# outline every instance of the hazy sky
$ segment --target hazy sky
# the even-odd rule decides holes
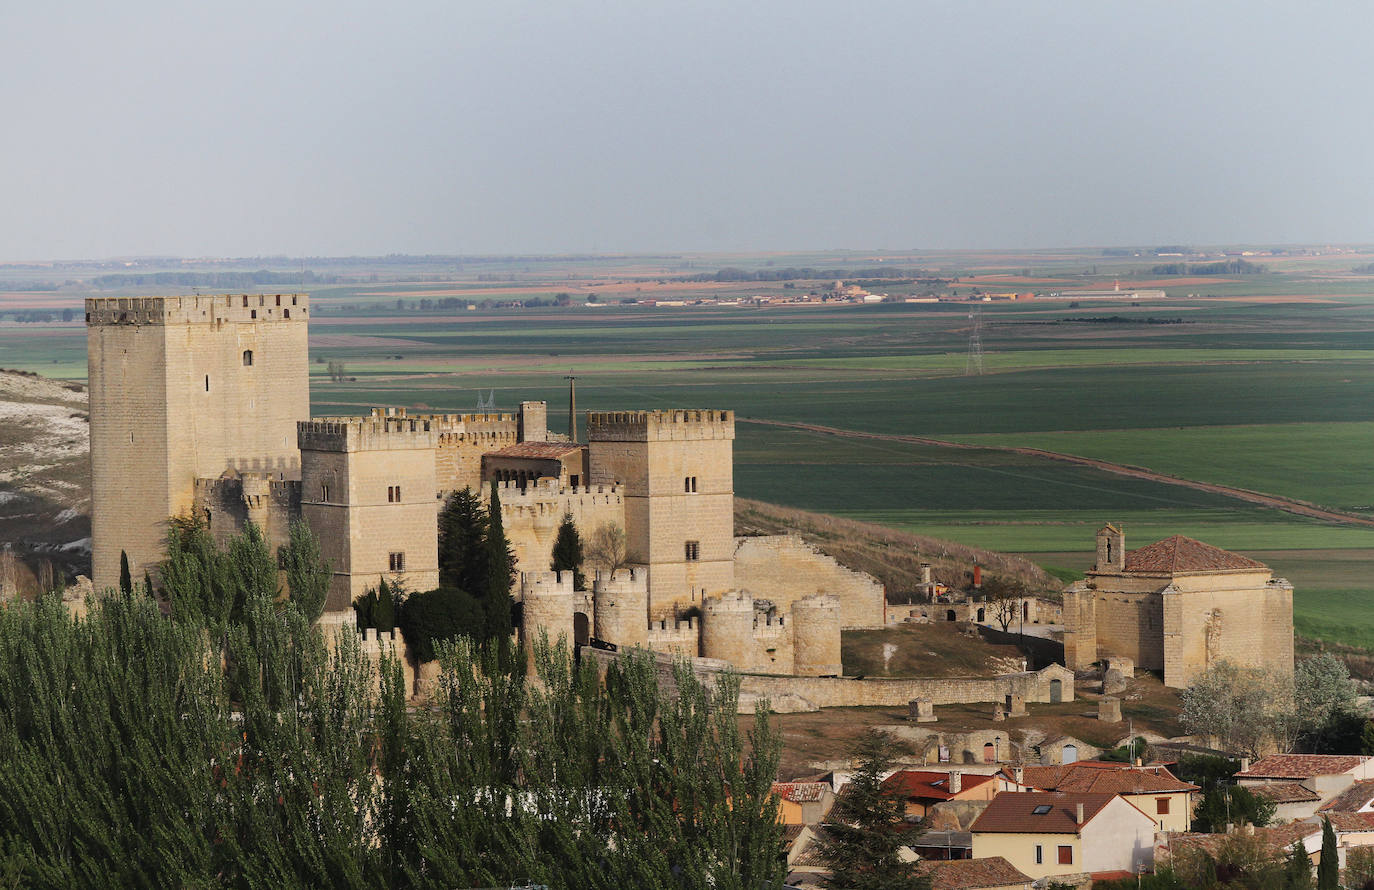
[[[0,261],[137,254],[236,255],[991,247],[1189,243],[1374,241],[1374,4],[1151,2],[761,2],[566,2],[447,0],[376,2],[80,2],[7,0],[0,13]]]

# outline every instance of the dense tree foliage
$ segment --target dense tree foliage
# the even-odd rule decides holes
[[[1228,824],[1238,825],[1247,824],[1262,827],[1268,825],[1274,816],[1276,805],[1272,800],[1254,793],[1247,787],[1230,784],[1216,784],[1204,789],[1201,800],[1196,805],[1193,817],[1193,830],[1200,832],[1218,833],[1226,831]]]
[[[931,881],[917,872],[917,863],[902,860],[901,850],[914,842],[924,829],[905,820],[905,803],[901,796],[884,790],[880,784],[891,768],[898,749],[892,737],[876,731],[864,736],[859,747],[860,766],[833,805],[816,843],[820,855],[832,871],[826,887],[860,890],[928,890]]]
[[[279,548],[279,560],[285,572],[287,584],[291,599],[306,618],[312,622],[317,620],[324,610],[332,573],[332,566],[321,554],[318,541],[307,523],[298,519],[290,524],[288,543]]]
[[[466,887],[540,883],[559,888],[755,888],[779,885],[777,802],[769,790],[777,767],[778,741],[764,711],[745,734],[736,716],[737,682],[705,687],[684,668],[671,695],[662,690],[653,663],[628,656],[609,664],[604,679],[560,649],[537,647],[537,677],[527,678],[525,653],[461,640],[437,647],[443,670],[431,707],[416,709],[407,699],[399,663],[385,654],[379,671],[363,656],[352,633],[330,645],[305,614],[262,577],[252,534],[222,551],[205,544],[194,522],[175,526],[181,546],[163,577],[171,618],[146,594],[111,592],[95,601],[86,620],[74,620],[57,600],[14,603],[0,612],[0,874],[31,887]]]
[[[510,592],[515,575],[515,559],[514,554],[504,533],[498,487],[494,479],[491,484],[485,540],[485,567],[487,574],[486,582],[480,591],[486,616],[486,628],[484,639],[508,640],[512,627],[512,612],[514,603]]]

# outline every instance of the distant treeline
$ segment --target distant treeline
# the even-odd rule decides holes
[[[1374,263],[1363,264],[1352,269],[1352,272],[1358,274],[1374,274]]]
[[[54,322],[60,319],[65,322],[72,322],[76,316],[72,309],[64,309],[59,311],[47,310],[25,310],[0,313],[0,321],[7,317],[17,323],[47,323]]]
[[[1155,275],[1195,275],[1200,276],[1238,274],[1260,274],[1268,271],[1267,266],[1260,264],[1254,264],[1242,259],[1202,264],[1172,263],[1153,266],[1150,271]]]
[[[63,285],[57,282],[49,281],[5,280],[0,280],[0,292],[49,292],[58,290]]]
[[[926,270],[876,267],[863,269],[832,269],[798,268],[792,267],[751,271],[727,266],[716,271],[681,277],[673,280],[685,282],[720,282],[781,281],[819,279],[824,280],[878,279],[889,282],[893,279],[910,279],[933,283],[943,281]]]
[[[1117,315],[1110,316],[1078,317],[1062,319],[1062,321],[1071,323],[1108,324],[1141,324],[1162,325],[1183,324],[1194,323],[1181,317],[1175,318],[1152,317],[1140,318]]]
[[[264,286],[299,286],[303,284],[334,284],[344,280],[337,276],[321,276],[311,271],[272,272],[265,269],[251,272],[169,272],[109,274],[98,276],[92,282],[97,288],[110,289],[129,287],[204,287],[225,290],[233,290]]]

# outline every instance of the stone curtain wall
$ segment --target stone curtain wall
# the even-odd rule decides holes
[[[504,531],[516,554],[518,571],[549,571],[558,528],[564,516],[570,513],[581,537],[585,551],[595,530],[607,522],[626,528],[625,504],[621,491],[613,485],[598,485],[575,488],[560,486],[558,479],[547,478],[522,490],[514,483],[501,483],[499,487]]]
[[[840,624],[846,628],[882,627],[884,623],[884,586],[871,576],[848,569],[795,535],[769,536],[735,538],[735,580],[737,585],[757,598],[771,600],[781,612],[788,612],[796,601],[818,594],[833,594],[840,602]]]

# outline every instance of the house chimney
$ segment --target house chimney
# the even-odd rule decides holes
[[[1017,785],[1024,785],[1024,769],[1020,766],[1016,766],[1013,771],[1013,778]]]
[[[959,793],[962,789],[962,771],[954,770],[949,773],[948,784],[948,789],[951,794]]]
[[[1084,822],[1084,806],[1081,802],[1076,805],[1076,821],[1078,825],[1082,825]]]
[[[973,567],[973,586],[980,589],[982,578],[981,566],[976,563]]]
[[[1250,758],[1246,757],[1242,757],[1240,761],[1240,772],[1244,772],[1248,771],[1251,765]]]
[[[1143,766],[1143,759],[1140,757],[1136,757],[1134,761],[1134,765],[1139,768]]]

